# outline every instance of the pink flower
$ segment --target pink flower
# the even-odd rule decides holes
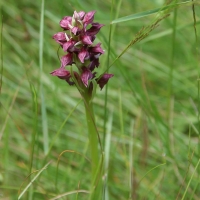
[[[80,84],[80,87],[86,87],[91,91],[93,87],[92,79],[97,81],[97,84],[100,86],[101,90],[104,86],[113,75],[111,74],[104,74],[100,76],[100,79],[95,79],[96,72],[92,72],[100,66],[99,58],[104,52],[101,46],[101,43],[95,44],[94,43],[97,34],[104,25],[97,22],[93,22],[94,18],[95,11],[91,11],[86,13],[83,11],[77,12],[75,10],[73,16],[66,16],[60,21],[60,25],[64,32],[59,32],[53,35],[53,39],[60,44],[64,52],[67,52],[67,54],[61,57],[61,68],[54,70],[51,74],[60,78],[67,81],[70,85],[74,84],[73,81],[70,81],[71,75],[69,71],[65,69],[66,66],[74,64],[77,66],[78,70],[72,72],[77,80],[77,83]],[[91,27],[87,28],[89,24]]]

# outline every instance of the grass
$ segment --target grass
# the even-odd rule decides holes
[[[199,109],[200,102],[199,91],[199,46],[200,2],[197,0],[193,9],[192,2],[176,1],[182,4],[175,9],[170,9],[170,15],[159,22],[159,26],[154,29],[151,25],[155,23],[158,18],[166,15],[167,9],[158,15],[156,8],[162,8],[164,1],[106,1],[102,2],[85,0],[81,1],[50,0],[46,1],[11,1],[0,1],[1,11],[1,57],[0,129],[0,199],[16,199],[25,191],[21,199],[55,199],[56,195],[60,199],[88,199],[87,192],[90,186],[90,164],[86,158],[89,157],[87,130],[87,125],[85,116],[84,103],[76,89],[67,85],[64,81],[51,76],[49,73],[60,66],[57,54],[58,46],[52,38],[53,34],[60,31],[59,22],[64,15],[72,15],[74,10],[96,10],[95,21],[105,24],[98,36],[97,41],[101,42],[106,52],[101,58],[101,70],[106,70],[110,65],[109,72],[115,75],[109,82],[108,88],[97,92],[94,102],[94,108],[98,131],[104,144],[105,158],[105,185],[105,200],[124,199],[151,200],[155,199],[164,200],[197,200],[200,195],[199,182],[200,178]],[[132,42],[143,33],[151,31],[147,37],[136,43]],[[121,21],[127,15],[129,20]],[[109,24],[117,18],[117,23]],[[153,13],[146,16],[146,11]],[[144,27],[143,32],[139,31]]]

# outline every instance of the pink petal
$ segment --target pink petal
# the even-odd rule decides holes
[[[102,27],[105,25],[97,23],[92,23],[92,27],[86,31],[87,35],[92,36],[97,34],[101,28]]]
[[[78,13],[75,11],[74,10],[73,18],[77,20],[79,20],[79,18],[80,18]]]
[[[92,43],[90,36],[85,35],[82,37],[82,41],[84,44],[91,45]]]
[[[85,14],[85,12],[83,11],[79,11],[81,12],[78,12],[80,19],[81,20],[83,20],[83,18]]]
[[[53,35],[53,39],[58,40],[56,41],[61,41],[66,40],[65,33],[63,32],[59,32]]]
[[[63,50],[66,51],[71,48],[73,48],[76,42],[77,41],[75,41],[71,39],[69,41],[64,43],[63,46]]]
[[[78,57],[80,59],[81,63],[84,63],[84,60],[87,55],[87,51],[84,49],[83,49],[79,52]]]
[[[115,75],[112,74],[105,74],[102,76],[101,77],[97,82],[99,85],[102,90],[105,84],[106,85],[109,79]]]
[[[91,11],[87,13],[86,13],[83,20],[83,23],[87,25],[93,22],[94,16],[94,15],[96,11]]]
[[[83,70],[83,73],[81,75],[81,79],[83,83],[87,88],[88,86],[88,80],[92,78],[93,76],[93,75],[90,70],[85,67]]]
[[[68,54],[62,57],[61,60],[61,67],[63,68],[67,65],[71,65],[73,62],[73,54],[72,53],[68,53]]]
[[[99,59],[93,59],[88,66],[88,67],[92,72],[96,66],[97,67],[98,67],[100,63],[99,64]]]
[[[74,26],[71,30],[74,35],[76,35],[79,29],[79,28],[75,26],[75,28]]]
[[[71,73],[63,68],[58,68],[60,69],[57,69],[50,73],[51,75],[61,77],[66,77],[67,75],[67,78],[70,74]]]
[[[60,22],[60,26],[66,30],[69,30],[70,29],[69,24],[71,24],[72,20],[72,17],[68,16],[65,16]]]
[[[100,45],[102,44],[100,43],[99,42],[96,46],[92,47],[91,46],[91,51],[97,53],[99,53],[103,54],[104,52]]]

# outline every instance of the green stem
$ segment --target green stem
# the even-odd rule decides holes
[[[88,129],[89,145],[91,157],[92,169],[92,180],[94,181],[96,174],[96,170],[98,169],[99,159],[98,144],[98,140],[97,133],[98,135],[96,128],[94,116],[92,103],[88,101],[85,98],[85,105],[86,117]]]
[[[102,186],[101,181],[101,174],[102,170],[101,167],[102,161],[100,158],[100,151],[98,148],[98,142],[99,144],[98,138],[98,134],[96,126],[95,119],[94,115],[92,102],[90,96],[92,96],[88,94],[88,91],[86,91],[81,95],[83,95],[84,103],[85,107],[87,124],[88,128],[89,146],[90,153],[91,157],[91,166],[92,170],[91,175],[91,191],[90,200],[94,200],[93,199],[97,200],[101,199],[101,190]]]

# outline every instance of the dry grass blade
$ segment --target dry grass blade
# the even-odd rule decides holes
[[[90,192],[86,190],[76,190],[68,192],[67,192],[59,195],[55,197],[50,199],[51,200],[56,200],[63,197],[70,195],[70,194],[83,193],[89,194]]]

